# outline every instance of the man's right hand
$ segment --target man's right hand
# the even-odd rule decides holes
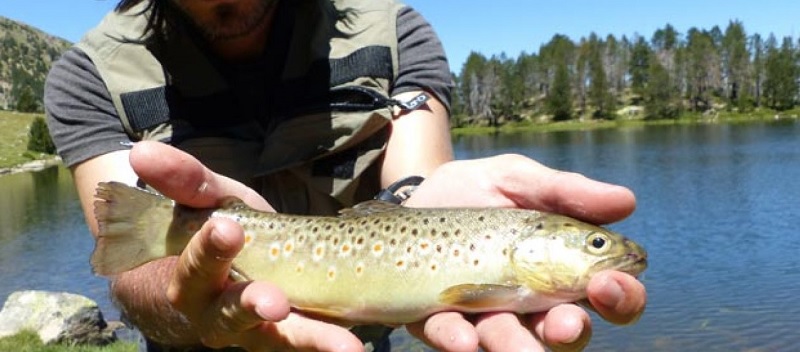
[[[360,340],[346,329],[335,325],[307,318],[291,311],[286,296],[276,287],[266,282],[232,282],[229,278],[232,260],[243,246],[243,230],[235,221],[224,219],[212,219],[207,222],[189,244],[178,260],[166,294],[168,301],[181,312],[205,345],[215,348],[236,345],[251,351],[295,350],[336,351],[359,351],[364,349]],[[272,210],[268,203],[253,190],[240,183],[212,172],[193,157],[172,147],[154,142],[139,142],[130,152],[130,165],[144,182],[181,204],[197,207],[214,207],[226,196],[236,196],[252,207],[263,210]]]

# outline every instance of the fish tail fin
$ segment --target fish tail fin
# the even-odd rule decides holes
[[[98,275],[109,276],[132,269],[145,263],[174,253],[168,253],[168,236],[173,217],[174,205],[172,201],[159,195],[117,182],[104,182],[98,184],[95,197],[94,210],[99,229],[95,247],[91,260],[93,271]]]

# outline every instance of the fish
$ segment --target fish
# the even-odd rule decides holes
[[[615,232],[568,217],[539,211],[504,208],[412,208],[376,200],[367,201],[341,211],[338,216],[316,216],[284,214],[254,210],[235,197],[223,199],[219,208],[201,209],[188,207],[155,193],[116,182],[98,183],[94,207],[99,229],[91,264],[96,275],[113,276],[159,258],[180,254],[192,237],[209,218],[227,218],[238,222],[244,230],[244,246],[232,262],[231,277],[237,280],[265,280],[281,288],[295,311],[348,326],[374,324],[396,326],[421,320],[437,312],[454,311],[469,313],[508,311],[522,314],[545,311],[559,304],[585,300],[587,285],[593,274],[603,270],[619,270],[636,276],[647,268],[647,253],[642,246]]]

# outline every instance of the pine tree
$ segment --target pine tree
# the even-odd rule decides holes
[[[29,112],[36,112],[40,110],[39,105],[30,86],[26,86],[26,87],[22,89],[16,103],[16,111],[31,113]]]
[[[564,62],[557,64],[551,89],[547,101],[549,113],[553,116],[553,120],[558,121],[567,120],[572,117],[572,102],[570,80],[567,66]]]
[[[35,152],[53,154],[57,152],[45,121],[43,117],[37,116],[32,122],[29,128],[29,137],[27,146],[27,150]]]
[[[657,60],[651,60],[650,66],[648,70],[648,74],[649,80],[644,93],[646,119],[650,119],[673,118],[677,117],[680,112],[677,93],[670,79],[669,73],[665,67]]]

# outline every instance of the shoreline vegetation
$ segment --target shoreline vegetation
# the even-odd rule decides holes
[[[676,118],[646,119],[640,117],[609,119],[577,119],[562,121],[534,122],[530,121],[508,122],[495,127],[489,126],[479,126],[475,125],[452,128],[450,133],[454,136],[480,134],[503,133],[521,133],[525,132],[536,133],[576,131],[611,128],[624,128],[650,126],[707,124],[722,123],[742,123],[772,121],[800,118],[800,107],[791,110],[781,111],[766,109],[746,113],[726,112],[720,112],[710,115],[691,113],[686,113]]]
[[[686,113],[676,118],[654,119],[645,119],[641,117],[629,117],[610,120],[602,119],[576,119],[564,121],[550,122],[518,121],[504,123],[498,126],[487,126],[473,125],[451,128],[452,136],[500,133],[540,133],[615,128],[623,128],[664,125],[682,125],[724,123],[741,123],[800,119],[800,107],[791,110],[779,111],[764,109],[743,113],[727,112],[723,111],[710,115]],[[28,151],[26,147],[30,124],[37,117],[42,117],[41,113],[24,113],[8,111],[0,111],[0,139],[4,143],[0,151],[0,176],[21,172],[35,171],[58,165],[62,161],[58,156]]]

